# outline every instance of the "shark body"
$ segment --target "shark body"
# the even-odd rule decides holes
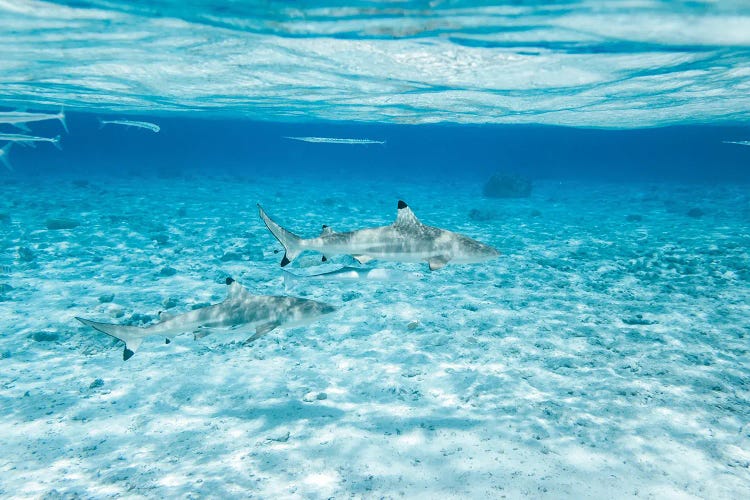
[[[59,113],[55,114],[26,112],[21,110],[14,111],[0,112],[0,123],[5,124],[9,124],[25,131],[30,130],[26,125],[27,123],[50,120],[59,120],[66,132],[68,131],[64,112],[61,108]]]
[[[103,120],[99,119],[100,127],[101,128],[108,124],[125,126],[126,127],[132,127],[144,129],[157,133],[160,131],[160,126],[156,124],[149,122],[142,121],[122,120]]]
[[[361,263],[365,263],[373,259],[379,259],[403,262],[428,262],[430,270],[440,269],[449,262],[462,263],[479,263],[496,257],[500,254],[496,249],[460,234],[423,224],[417,218],[405,202],[399,201],[396,221],[388,226],[338,233],[325,226],[320,236],[316,238],[304,239],[281,227],[268,216],[260,205],[258,205],[260,216],[270,231],[285,248],[285,255],[281,262],[283,268],[305,250],[312,250],[327,255],[351,255]]]
[[[24,145],[30,145],[34,148],[34,143],[39,142],[51,142],[57,149],[61,149],[59,144],[60,140],[60,136],[59,135],[53,138],[26,135],[22,134],[14,134],[0,133],[0,141],[6,141],[12,143],[18,143]]]
[[[327,304],[311,300],[285,296],[266,296],[252,295],[248,290],[229,277],[226,282],[229,287],[227,296],[223,302],[170,317],[162,316],[162,320],[155,324],[143,327],[109,324],[76,317],[80,322],[126,343],[122,358],[127,361],[140,346],[144,338],[151,336],[165,337],[168,344],[174,336],[184,333],[194,332],[196,339],[218,331],[242,331],[255,328],[255,333],[249,340],[254,340],[279,327],[290,327],[306,324],[323,315],[334,312],[336,308]]]

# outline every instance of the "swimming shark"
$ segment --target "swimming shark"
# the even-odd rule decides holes
[[[336,307],[317,301],[286,296],[272,296],[254,295],[232,278],[227,278],[228,292],[225,300],[219,303],[174,316],[162,314],[158,323],[141,327],[104,323],[76,317],[78,321],[99,331],[125,342],[123,360],[129,360],[140,346],[144,338],[151,336],[165,337],[168,344],[173,337],[182,333],[193,332],[196,339],[218,331],[241,331],[254,328],[256,333],[247,340],[252,341],[279,327],[291,327],[307,324],[319,317],[334,312]]]
[[[53,138],[33,136],[21,134],[16,134],[0,133],[0,141],[5,141],[13,143],[18,143],[22,145],[27,145],[33,147],[35,142],[51,142],[57,149],[61,149],[60,143],[60,137],[59,135]]]
[[[40,121],[52,120],[54,119],[59,120],[66,132],[68,132],[64,111],[62,108],[59,113],[55,114],[26,112],[22,110],[0,112],[0,123],[9,124],[28,132],[29,128],[25,125],[28,123]]]
[[[142,121],[122,120],[105,120],[99,119],[100,127],[101,128],[108,124],[119,125],[127,127],[132,127],[146,129],[156,133],[160,132],[160,126],[156,124],[149,122]]]
[[[398,201],[396,222],[388,226],[363,229],[350,232],[334,232],[329,226],[324,226],[323,231],[317,238],[303,239],[280,226],[269,217],[260,205],[258,205],[260,216],[269,230],[284,247],[285,254],[281,262],[282,267],[286,266],[305,250],[312,250],[327,255],[344,254],[351,255],[361,263],[366,263],[373,259],[379,259],[403,262],[427,262],[433,271],[444,267],[448,262],[463,263],[478,263],[497,257],[500,253],[494,248],[463,235],[421,223],[404,201]]]

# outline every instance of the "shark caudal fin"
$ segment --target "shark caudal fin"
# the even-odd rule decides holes
[[[64,112],[64,108],[61,107],[59,112],[57,116],[58,121],[59,120],[63,127],[66,133],[69,133],[66,121],[65,113]]]
[[[123,355],[123,360],[129,360],[140,346],[143,340],[147,335],[145,329],[140,327],[119,325],[97,322],[78,317],[76,319],[85,325],[89,326],[101,332],[123,341],[125,344]]]
[[[9,171],[13,171],[14,170],[10,162],[9,157],[9,153],[12,143],[8,143],[0,150],[3,154],[0,154],[0,160]]]
[[[301,238],[283,228],[273,221],[265,212],[262,207],[258,204],[259,213],[262,220],[273,235],[283,246],[285,250],[284,256],[281,262],[281,266],[284,267],[295,259],[302,251],[300,246]]]

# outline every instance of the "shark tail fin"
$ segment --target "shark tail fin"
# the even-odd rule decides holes
[[[9,157],[9,152],[12,145],[12,143],[7,143],[2,149],[3,154],[1,155],[0,156],[0,160],[9,171],[13,171],[14,170],[10,162]]]
[[[258,205],[260,216],[273,235],[283,246],[285,250],[285,254],[281,262],[281,266],[284,267],[295,259],[302,251],[301,244],[301,238],[283,228],[276,223],[268,216],[260,205]]]
[[[65,109],[61,107],[58,115],[58,119],[62,125],[66,133],[69,133],[66,121],[66,119],[64,110]]]
[[[126,344],[123,353],[123,360],[129,360],[140,346],[147,333],[144,328],[133,326],[118,325],[92,321],[79,317],[75,317],[78,321],[97,330],[120,340]]]

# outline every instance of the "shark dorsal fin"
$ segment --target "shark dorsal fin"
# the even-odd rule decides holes
[[[241,285],[235,280],[231,278],[226,278],[226,284],[228,285],[227,300],[231,300],[240,299],[248,295],[249,293],[247,289]]]
[[[400,200],[399,199],[398,206],[396,222],[393,224],[398,226],[419,224],[419,220],[418,220],[413,212],[404,201]]]
[[[327,225],[323,225],[322,228],[320,236],[321,237],[330,235],[334,233],[333,229],[329,226]]]

